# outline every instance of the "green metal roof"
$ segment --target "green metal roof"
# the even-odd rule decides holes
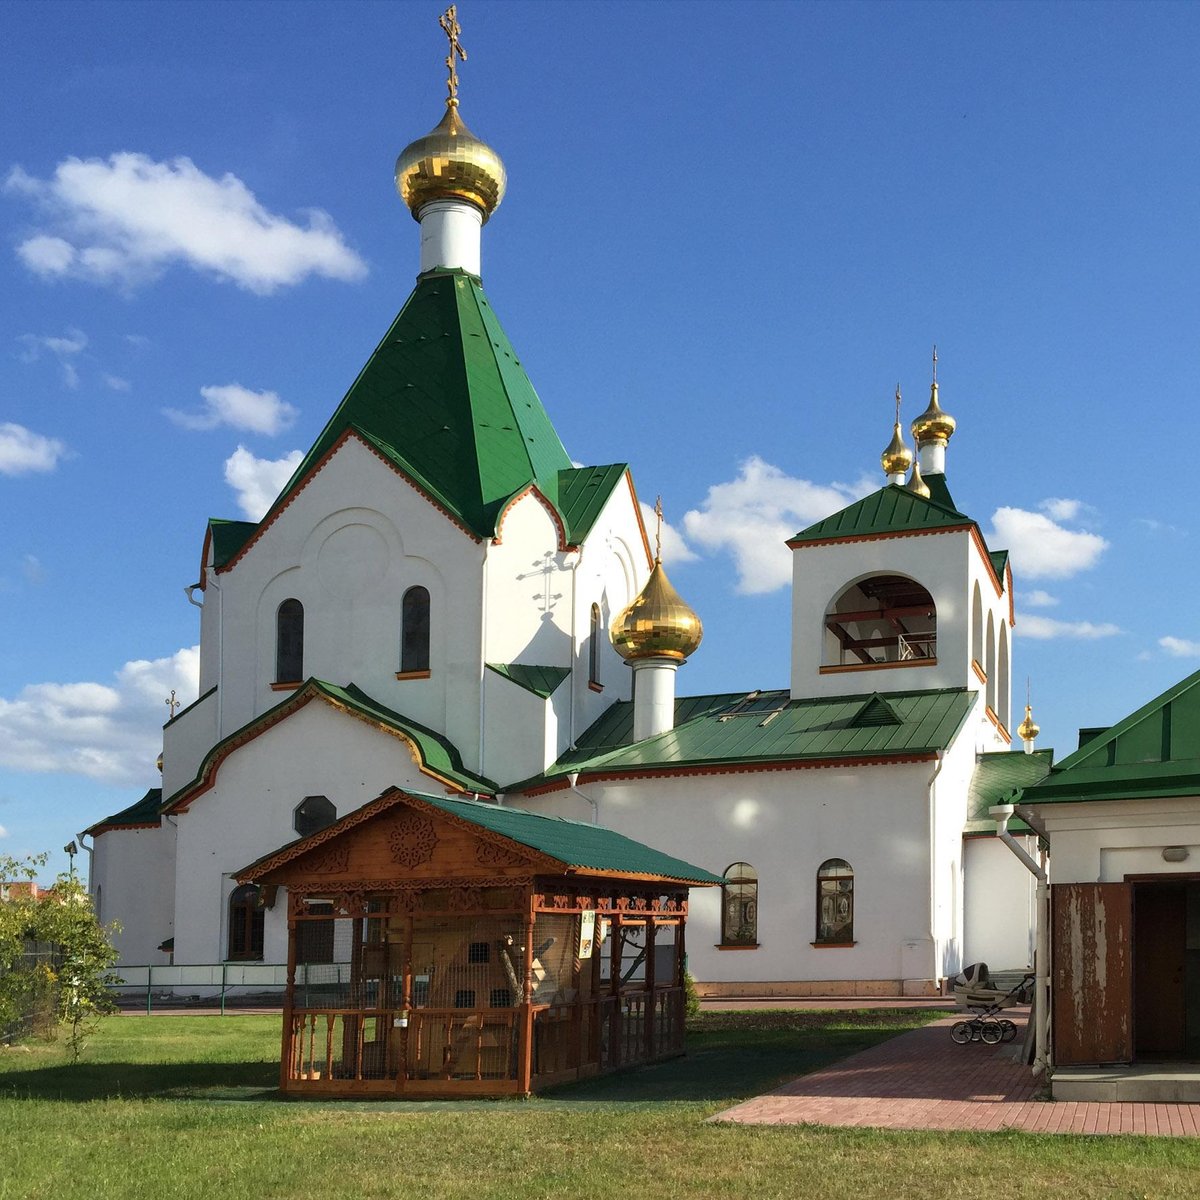
[[[476,277],[460,271],[439,270],[421,276],[407,302],[269,512],[267,520],[346,431],[354,429],[478,537],[492,536],[505,501],[535,481],[552,504],[558,505],[559,472],[573,469],[569,458]]]
[[[935,499],[921,497],[899,485],[890,484],[803,530],[789,540],[789,545],[851,537],[914,532],[974,525],[973,521],[949,504],[938,503]],[[949,502],[949,494],[942,486],[941,490]]]
[[[214,567],[219,568],[235,556],[260,526],[254,522],[229,520],[218,518],[209,518],[208,527],[212,540]]]
[[[486,663],[487,668],[525,689],[544,699],[548,698],[571,673],[570,667]]]
[[[965,689],[941,689],[791,700],[787,690],[694,697],[676,701],[676,728],[651,738],[632,743],[632,703],[618,702],[578,740],[577,746],[541,775],[506,788],[508,792],[526,791],[574,772],[598,774],[734,764],[925,755],[946,748],[964,722],[975,697]]]
[[[1034,804],[1200,795],[1200,672],[1195,672],[1108,729],[1103,730],[1053,767],[1047,779],[1024,789],[1020,803]]]
[[[503,836],[575,868],[620,872],[632,875],[653,875],[700,883],[721,883],[721,877],[603,827],[495,804],[410,793],[437,809]]]
[[[1022,751],[986,753],[979,756],[969,785],[967,822],[963,832],[994,834],[996,826],[994,819],[990,817],[989,810],[994,805],[1011,802],[1015,791],[1041,781],[1050,771],[1054,751],[1048,749],[1026,754]],[[1027,832],[1029,827],[1022,821],[1013,817],[1007,825],[1012,833]]]
[[[149,789],[142,798],[132,805],[97,822],[84,831],[88,835],[94,836],[113,828],[136,826],[158,827],[160,823],[159,811],[162,804],[162,788]]]
[[[268,727],[292,708],[318,695],[373,723],[401,734],[416,748],[421,766],[465,791],[491,793],[497,789],[493,782],[466,769],[457,748],[442,735],[378,703],[354,684],[339,686],[311,677],[282,701],[219,742],[208,751],[193,780],[168,798],[167,805],[174,805],[204,781],[226,755],[243,743],[259,729]]]
[[[604,466],[572,468],[560,471],[558,477],[558,508],[567,526],[569,541],[578,545],[584,539],[607,501],[628,470],[627,464],[620,463]]]
[[[1009,550],[1000,550],[998,551],[989,551],[989,558],[997,577],[1003,586],[1004,581],[1005,571],[1009,557]]]

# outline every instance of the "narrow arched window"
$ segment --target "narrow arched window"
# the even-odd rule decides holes
[[[997,680],[997,644],[993,614],[989,612],[987,620],[986,648],[985,646],[986,660],[985,671],[987,676],[986,693],[986,704],[993,714],[997,714],[996,688]]]
[[[734,862],[725,872],[722,887],[722,918],[721,945],[757,945],[758,876],[754,868],[746,862]]]
[[[854,874],[849,862],[839,859],[831,859],[822,863],[817,873],[817,914],[816,943],[851,945],[854,941],[853,924],[854,898]]]
[[[294,829],[299,836],[306,837],[323,829],[334,822],[337,817],[336,808],[324,795],[307,796],[294,811]]]
[[[1008,632],[1006,623],[1002,618],[999,625],[998,646],[998,674],[995,710],[1000,721],[1007,731],[1009,727],[1010,715],[1010,693]]]
[[[97,923],[102,923],[103,919],[102,900],[102,885],[97,884],[95,889],[94,906],[94,913]]]
[[[247,884],[238,887],[231,893],[229,901],[228,949],[227,958],[231,960],[262,960],[264,940],[264,911],[261,904],[259,887]]]
[[[276,662],[275,683],[294,683],[303,680],[304,614],[303,606],[298,599],[290,598],[281,603],[277,612]]]
[[[402,603],[401,659],[400,670],[402,674],[413,672],[427,672],[430,668],[430,599],[428,590],[421,586],[413,586],[405,592]]]
[[[971,631],[971,651],[972,659],[982,672],[984,668],[985,653],[983,647],[983,613],[980,586],[976,581],[973,591]]]
[[[592,604],[590,614],[589,673],[589,685],[597,689],[601,686],[600,677],[600,657],[602,628],[600,608],[598,604]]]

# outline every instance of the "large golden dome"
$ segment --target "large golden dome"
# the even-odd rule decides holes
[[[701,620],[692,608],[683,601],[667,578],[660,559],[656,559],[652,572],[643,590],[613,623],[611,634],[614,647],[625,660],[632,661],[654,657],[663,657],[682,662],[694,652],[702,640],[703,630]]]
[[[946,445],[956,429],[956,420],[940,408],[938,397],[938,385],[935,379],[931,387],[931,396],[928,408],[912,422],[911,429],[914,438],[919,446],[932,443]]]
[[[506,186],[506,173],[502,160],[492,148],[472,134],[459,115],[457,99],[452,98],[441,121],[431,132],[408,145],[398,157],[395,172],[397,190],[415,218],[419,219],[420,209],[429,201],[445,199],[464,200],[481,210],[485,223],[502,201]]]

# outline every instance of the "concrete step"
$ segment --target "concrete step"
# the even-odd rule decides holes
[[[1055,1070],[1051,1084],[1052,1097],[1057,1101],[1164,1103],[1200,1103],[1200,1063],[1156,1063],[1108,1067],[1062,1068]]]

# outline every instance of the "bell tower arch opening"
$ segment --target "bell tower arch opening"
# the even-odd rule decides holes
[[[937,662],[937,629],[936,608],[930,592],[914,579],[894,574],[869,576],[847,586],[838,595],[824,616],[824,643],[822,665],[881,667],[903,662]]]

